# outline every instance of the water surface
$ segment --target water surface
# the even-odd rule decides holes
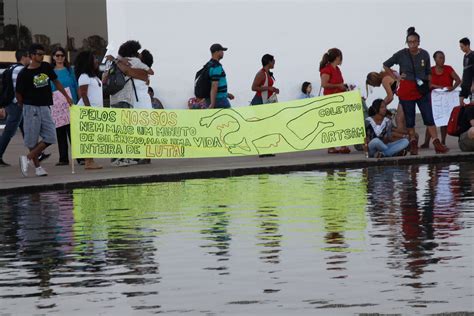
[[[456,165],[432,165],[341,170],[200,180],[41,193],[0,196],[0,315],[144,315],[156,313],[198,315],[292,315],[381,313],[388,314],[421,314],[474,311],[474,254],[473,237],[474,211],[474,163],[461,163]]]

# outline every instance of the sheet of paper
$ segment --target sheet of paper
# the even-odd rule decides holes
[[[459,104],[459,90],[455,90],[450,92],[444,89],[436,89],[431,92],[432,101],[432,105],[433,115],[435,122],[435,126],[447,126],[452,109]]]
[[[65,97],[58,91],[53,91],[53,105],[51,109],[51,112],[54,123],[55,121],[56,128],[64,126],[70,124],[70,120],[69,105]],[[65,88],[66,91],[71,98],[71,93],[69,88]]]

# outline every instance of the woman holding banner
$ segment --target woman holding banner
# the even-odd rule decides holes
[[[452,67],[448,65],[445,65],[445,54],[441,51],[436,51],[433,55],[434,60],[436,65],[431,68],[431,89],[443,89],[447,92],[450,92],[457,88],[461,83],[461,79]],[[444,146],[446,144],[447,126],[440,126],[441,138],[441,142]],[[425,138],[425,142],[419,148],[429,148],[429,144],[430,136],[428,129],[426,129]]]
[[[75,63],[75,73],[78,80],[80,101],[79,99],[78,105],[97,107],[102,107],[103,105],[102,83],[98,76],[99,66],[98,60],[91,51],[82,51],[77,57]],[[102,169],[102,166],[96,164],[92,158],[85,158],[85,170]]]
[[[68,140],[70,143],[70,128],[69,107],[66,102],[61,102],[62,95],[55,93],[56,89],[55,85],[52,84],[53,97],[54,103],[52,107],[52,116],[56,125],[56,131],[59,156],[59,161],[55,164],[58,166],[69,165],[69,159]],[[69,92],[74,104],[76,104],[78,100],[77,89],[78,87],[74,72],[68,60],[66,50],[61,47],[57,47],[52,51],[51,58],[51,63],[58,78],[58,79],[66,90],[69,90]],[[58,101],[56,95],[60,96]]]
[[[333,48],[328,50],[323,56],[319,66],[321,81],[321,87],[324,89],[323,92],[324,95],[329,95],[348,91],[348,86],[344,82],[343,76],[339,67],[342,63],[343,58],[341,50],[337,48]],[[346,146],[344,146],[339,149],[332,147],[327,149],[329,154],[335,154],[337,153],[348,154],[352,151]]]

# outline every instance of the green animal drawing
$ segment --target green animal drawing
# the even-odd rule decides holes
[[[201,118],[200,125],[209,128],[214,127],[220,131],[220,138],[230,153],[238,155],[254,155],[259,154],[263,151],[279,147],[284,141],[295,150],[302,150],[307,149],[323,130],[334,127],[334,123],[329,121],[327,122],[319,120],[317,111],[332,104],[339,103],[343,103],[345,99],[343,95],[336,95],[325,98],[314,100],[300,106],[284,108],[273,114],[262,118],[246,118],[240,113],[232,109],[223,109],[215,112],[213,115]],[[301,125],[297,121],[303,121],[306,123],[302,131]],[[308,121],[312,123],[308,126]]]

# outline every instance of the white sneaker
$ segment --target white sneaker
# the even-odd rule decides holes
[[[41,167],[37,167],[35,171],[36,176],[40,177],[44,176],[48,176],[48,174],[45,169],[44,169],[40,166]]]
[[[118,159],[114,161],[111,164],[112,166],[117,167],[125,167],[129,165],[128,160],[126,159]]]
[[[138,163],[139,162],[133,159],[127,159],[125,160],[128,165],[137,165]]]
[[[22,175],[25,177],[29,176],[28,175],[28,171],[29,161],[27,157],[28,156],[22,155],[19,158],[19,162]]]

